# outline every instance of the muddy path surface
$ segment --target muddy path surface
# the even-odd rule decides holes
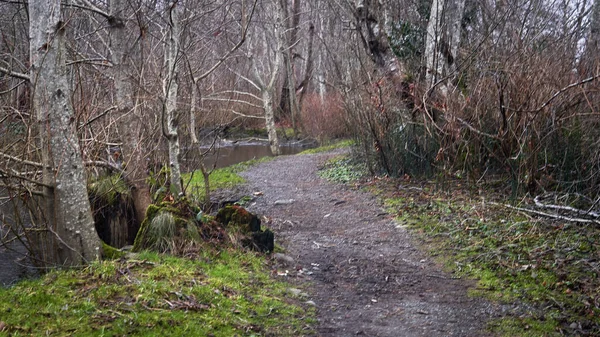
[[[318,319],[317,336],[487,336],[485,325],[488,320],[497,316],[497,308],[483,300],[467,297],[467,289],[475,285],[472,281],[457,279],[443,271],[418,249],[418,244],[404,228],[398,226],[377,200],[369,194],[344,186],[329,183],[317,176],[317,168],[336,153],[323,153],[310,155],[286,156],[253,167],[241,174],[248,180],[247,191],[263,193],[247,208],[268,218],[268,225],[276,232],[276,241],[286,249],[286,254],[295,260],[279,267],[280,274],[287,270],[287,278],[301,281],[317,308]]]

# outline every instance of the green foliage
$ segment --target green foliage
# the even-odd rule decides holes
[[[177,227],[175,218],[171,212],[164,211],[159,213],[150,220],[146,234],[147,247],[151,250],[162,252],[167,252],[172,251],[174,239],[177,231]]]
[[[333,182],[344,183],[354,182],[367,175],[367,171],[364,163],[359,162],[349,155],[341,155],[335,157],[328,161],[322,169],[318,172],[319,176]]]
[[[335,149],[341,148],[350,147],[355,145],[355,140],[346,139],[344,140],[340,140],[333,143],[315,148],[305,150],[299,153],[300,155],[313,154],[331,151]]]
[[[103,336],[280,336],[300,336],[313,333],[303,329],[314,322],[314,310],[301,308],[297,299],[288,298],[287,291],[289,285],[271,279],[263,258],[254,254],[231,250],[215,251],[206,248],[197,259],[191,260],[142,251],[136,260],[122,260],[95,262],[81,270],[54,271],[37,280],[23,281],[10,288],[0,288],[0,316],[5,327],[0,336]]]

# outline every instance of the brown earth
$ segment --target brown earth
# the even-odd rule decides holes
[[[380,202],[370,194],[346,186],[333,184],[318,177],[317,168],[336,153],[286,156],[252,167],[242,174],[248,181],[245,193],[261,192],[249,206],[249,210],[265,216],[276,235],[276,242],[286,249],[286,254],[295,259],[291,266],[279,265],[278,274],[291,280],[299,280],[308,293],[307,301],[315,302],[318,315],[317,336],[490,336],[485,330],[486,322],[500,315],[501,308],[482,299],[467,297],[467,289],[475,285],[473,281],[454,278],[452,274],[446,273],[419,249],[419,244],[408,231],[400,226],[383,210]]]

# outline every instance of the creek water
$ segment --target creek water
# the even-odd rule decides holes
[[[240,142],[236,143],[231,143],[221,144],[205,156],[204,163],[207,167],[212,167],[214,163],[216,168],[221,168],[233,165],[250,160],[273,156],[271,149],[267,143],[251,142]],[[182,157],[182,170],[188,172],[199,168],[199,160],[198,151],[189,151]],[[287,144],[280,147],[281,155],[289,155],[296,154],[314,146],[311,144]],[[200,147],[200,151],[206,151],[209,147]]]
[[[18,201],[10,198],[8,192],[4,189],[0,189],[0,286],[8,286],[23,278],[31,276],[35,276],[37,272],[27,257],[27,250],[21,241],[14,239],[9,226],[15,226],[16,223],[30,223],[29,216],[25,206]]]

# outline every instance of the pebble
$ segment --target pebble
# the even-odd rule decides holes
[[[313,306],[316,306],[316,303],[314,301],[310,300],[303,303]]]
[[[289,205],[295,202],[295,200],[293,199],[287,199],[283,200],[276,200],[274,204],[277,205]]]
[[[285,266],[294,266],[295,262],[293,258],[287,255],[280,253],[275,253],[274,255],[273,253],[273,258],[279,263]]]

